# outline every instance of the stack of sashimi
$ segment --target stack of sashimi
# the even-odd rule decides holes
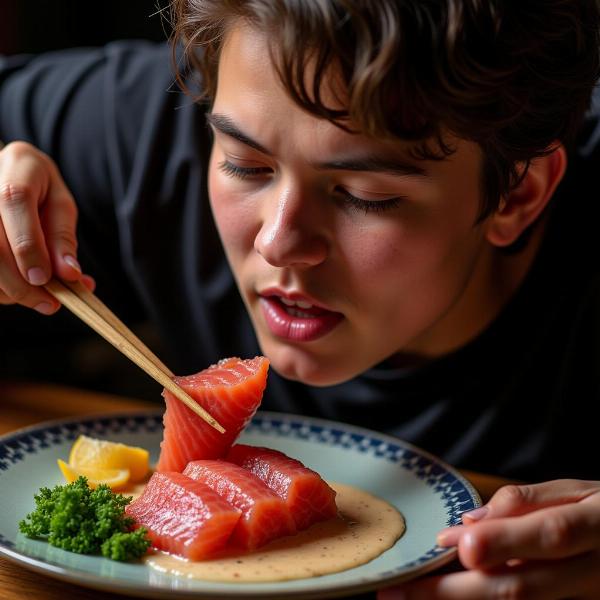
[[[176,382],[226,429],[226,434],[219,433],[167,391],[163,392],[167,407],[164,417],[164,436],[157,468],[141,496],[132,502],[125,511],[136,520],[137,525],[146,527],[154,547],[195,560],[211,558],[229,546],[245,550],[252,550],[282,536],[291,535],[313,524],[336,516],[335,491],[315,472],[307,468],[298,461],[272,449],[232,444],[256,412],[266,385],[268,362],[263,356],[249,360],[227,359],[195,375],[177,378]]]

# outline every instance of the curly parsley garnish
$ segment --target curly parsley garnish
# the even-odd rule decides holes
[[[121,494],[115,494],[107,485],[101,484],[95,489],[89,488],[86,478],[81,476],[74,482],[64,485],[57,485],[53,489],[42,487],[34,497],[37,508],[18,523],[20,531],[28,537],[45,539],[52,545],[75,553],[88,554],[100,553],[104,556],[113,560],[126,561],[141,557],[150,546],[150,540],[146,537],[147,531],[144,527],[132,530],[135,520],[125,514],[125,508],[132,499]]]

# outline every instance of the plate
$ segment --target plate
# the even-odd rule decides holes
[[[57,458],[67,459],[72,442],[81,434],[144,447],[150,450],[152,463],[157,460],[162,433],[162,412],[139,412],[48,422],[0,437],[0,553],[25,567],[47,575],[91,588],[149,598],[172,597],[265,599],[279,597],[320,599],[364,592],[409,579],[447,563],[455,557],[456,549],[436,546],[436,533],[444,527],[460,523],[460,515],[479,506],[481,502],[476,490],[456,471],[430,454],[396,438],[364,429],[328,421],[278,413],[259,412],[242,434],[240,442],[271,447],[297,458],[329,480],[354,485],[384,499],[397,507],[406,520],[406,532],[394,546],[369,563],[340,573],[277,583],[220,583],[195,580],[161,573],[141,563],[120,563],[96,556],[85,556],[63,551],[44,542],[27,538],[18,531],[18,521],[34,508],[33,496],[41,486],[51,487],[64,481],[56,463]]]

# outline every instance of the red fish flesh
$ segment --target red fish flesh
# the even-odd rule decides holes
[[[253,473],[285,501],[294,519],[298,530],[306,529],[315,522],[326,520],[336,516],[337,510],[335,500],[336,492],[314,471],[306,467],[299,461],[290,457],[279,451],[268,448],[237,444],[232,447],[227,455],[226,460],[239,465]]]
[[[245,360],[237,358],[226,359],[194,375],[177,377],[173,380],[205,409],[226,429],[226,433],[221,434],[165,389],[163,395],[166,402],[166,410],[163,418],[164,430],[160,456],[157,466],[157,471],[182,471],[191,460],[220,458],[225,455],[240,433],[254,415],[261,401],[265,387],[269,362],[264,356]]]
[[[227,502],[211,488],[180,473],[174,472],[157,473],[153,474],[141,495],[126,507],[126,513],[135,519],[137,525],[146,527],[153,546],[161,550],[177,554],[192,560],[199,560],[210,557],[225,547],[240,518],[242,513]]]
[[[258,478],[249,471],[235,464],[221,460],[201,460],[190,462],[186,467],[183,474],[208,486],[233,506],[241,511],[242,515],[233,532],[231,540],[235,545],[247,550],[252,550],[280,537],[296,533],[296,526],[289,509],[280,496],[270,489]]]

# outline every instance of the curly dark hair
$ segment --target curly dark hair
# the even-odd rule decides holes
[[[272,61],[286,90],[299,106],[346,129],[349,121],[366,135],[417,141],[415,152],[420,158],[439,159],[453,151],[445,141],[444,130],[480,145],[483,154],[481,219],[495,210],[500,200],[521,180],[531,160],[550,153],[558,140],[569,147],[581,123],[599,74],[599,9],[595,0],[306,0],[172,0],[173,48],[183,46],[185,59],[202,75],[202,96],[210,102],[215,93],[219,54],[227,28],[239,18],[268,34]],[[343,111],[327,106],[319,93],[332,65],[341,73],[347,108]],[[304,73],[309,60],[315,66],[315,78],[307,83]]]

